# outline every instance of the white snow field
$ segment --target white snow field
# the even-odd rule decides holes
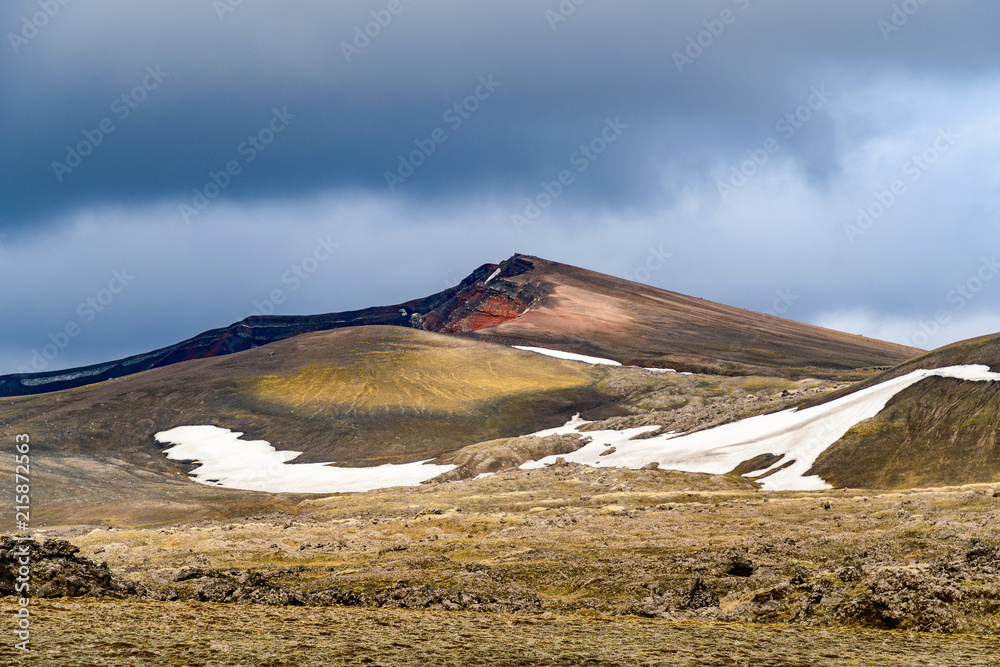
[[[621,366],[622,364],[613,360],[566,352],[544,348],[525,346],[512,346],[516,349],[533,352],[552,357],[598,365],[604,365]]]
[[[968,365],[916,371],[821,405],[799,411],[795,409],[759,416],[707,430],[684,435],[670,433],[646,439],[630,440],[633,436],[658,427],[648,426],[617,431],[580,431],[594,440],[573,453],[562,455],[566,460],[599,467],[604,466],[638,468],[655,461],[662,467],[684,471],[723,474],[731,471],[742,462],[762,454],[785,455],[769,468],[747,474],[756,476],[794,460],[793,464],[761,480],[762,487],[772,490],[806,490],[832,488],[818,476],[805,474],[822,452],[838,440],[854,425],[879,413],[893,396],[923,379],[936,376],[972,381],[1000,381],[1000,373],[992,373],[986,365]],[[563,426],[533,434],[538,436],[578,432],[578,428],[587,423],[577,415]],[[538,468],[555,462],[557,455],[524,463],[521,468]],[[604,457],[600,455],[611,446],[617,449]]]
[[[192,460],[201,464],[189,474],[194,480],[207,485],[237,489],[278,493],[320,493],[357,492],[396,486],[412,486],[454,469],[455,465],[428,465],[424,462],[361,468],[340,468],[321,463],[290,464],[301,452],[276,450],[265,440],[241,440],[242,433],[210,425],[180,426],[154,435],[157,441],[174,445],[164,450],[166,457],[173,460]]]
[[[544,355],[567,360],[578,361],[585,363],[596,365],[602,365],[623,366],[620,362],[608,359],[567,352],[545,348],[525,346],[511,346],[516,349],[533,352]],[[643,370],[656,373],[677,373],[676,369],[668,368],[644,368]],[[681,375],[692,375],[688,371]]]

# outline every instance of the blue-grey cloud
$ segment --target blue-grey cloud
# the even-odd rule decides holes
[[[641,199],[657,201],[651,164],[663,161],[704,168],[706,159],[736,156],[772,131],[775,119],[801,105],[813,85],[847,86],[896,71],[916,77],[971,78],[992,74],[998,49],[992,32],[1000,7],[970,2],[966,12],[926,3],[886,40],[877,24],[892,18],[892,4],[855,1],[821,6],[770,0],[720,0],[710,3],[659,3],[415,2],[400,0],[393,15],[384,3],[291,2],[280,6],[242,3],[220,16],[213,3],[193,0],[129,5],[113,2],[68,3],[29,42],[3,50],[5,102],[0,108],[2,136],[4,199],[5,224],[39,220],[82,203],[187,196],[238,154],[240,144],[266,126],[273,108],[289,109],[296,121],[223,193],[223,197],[298,196],[334,187],[386,191],[385,175],[440,127],[449,138],[400,189],[406,196],[435,198],[518,191],[548,177],[579,145],[590,140],[606,117],[621,117],[632,126],[620,149],[592,169],[583,196],[616,205]],[[840,167],[833,125],[822,110],[787,149],[818,182]],[[475,93],[482,75],[500,83],[467,119],[445,112]],[[76,160],[68,150],[99,136],[104,118],[115,128],[71,173],[52,165]],[[39,3],[11,2],[0,13],[0,24],[14,34]],[[150,91],[147,67],[167,73]],[[576,8],[563,22],[552,22],[561,5]]]

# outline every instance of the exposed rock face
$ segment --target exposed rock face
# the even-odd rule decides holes
[[[540,294],[538,286],[513,284],[506,279],[531,270],[532,262],[518,255],[497,265],[489,263],[478,268],[458,285],[428,297],[392,306],[376,307],[356,311],[308,316],[254,316],[224,328],[211,330],[187,340],[152,352],[102,364],[61,371],[0,376],[0,397],[40,394],[87,385],[189,360],[227,355],[306,333],[354,326],[383,325],[419,328],[435,332],[452,333],[470,332],[515,318],[522,314]]]
[[[438,605],[450,611],[458,610],[504,612],[538,611],[541,606],[539,600],[532,598],[488,595],[476,592],[401,583],[365,594],[334,588],[327,588],[315,591],[299,591],[285,587],[275,581],[273,575],[254,570],[224,570],[194,568],[182,570],[162,597],[172,600],[246,604],[264,604],[274,606],[327,606],[331,605],[423,609]]]
[[[406,584],[399,584],[392,588],[382,590],[373,595],[368,601],[372,606],[417,609],[427,608],[437,604],[450,611],[464,610],[508,613],[515,612],[539,612],[542,604],[536,599],[528,597],[496,596],[452,589],[436,589],[425,585],[417,586]]]
[[[929,571],[918,569],[892,569],[884,568],[872,573],[858,596],[848,600],[836,611],[840,619],[865,626],[886,629],[904,628],[926,631],[953,631],[956,618],[955,610],[950,608],[951,604],[961,601],[960,583],[946,571]],[[818,602],[830,591],[819,591]]]
[[[749,567],[749,556],[736,551],[692,558],[676,584],[653,581],[647,586],[652,594],[614,607],[616,612],[654,618],[702,618],[731,622],[771,622],[941,632],[962,632],[969,618],[994,615],[997,609],[997,581],[1000,574],[1000,547],[975,540],[955,547],[952,558],[914,565],[896,562],[877,548],[820,565],[785,567],[781,576],[773,567],[728,573],[724,568],[735,563]],[[349,606],[538,613],[544,606],[531,587],[510,582],[501,564],[466,563],[463,570],[471,579],[460,587],[422,584],[400,581],[359,591],[331,587],[317,575],[325,571],[305,566],[256,569],[187,568],[173,571],[149,588],[116,575],[105,566],[77,556],[77,548],[65,541],[19,542],[6,537],[0,543],[0,596],[15,595],[19,551],[26,547],[31,563],[31,595],[37,597],[98,597],[118,599],[171,600],[282,606]],[[549,550],[517,554],[520,560],[550,561],[559,557]]]
[[[534,265],[527,259],[517,255],[499,265],[485,265],[492,271],[482,280],[471,283],[456,291],[450,298],[420,318],[420,327],[426,330],[442,333],[464,333],[498,325],[503,322],[517,318],[544,294],[540,287],[531,283],[517,284],[507,279],[530,271]]]
[[[745,554],[737,554],[732,555],[725,567],[726,574],[738,577],[749,577],[753,575],[755,567],[751,559]]]
[[[186,568],[178,572],[164,588],[156,591],[112,573],[105,562],[99,565],[78,556],[79,548],[63,540],[21,541],[5,536],[0,543],[0,597],[13,595],[43,598],[76,597],[152,600],[171,600],[270,605],[275,606],[317,606],[340,605],[421,609],[439,605],[449,610],[504,612],[538,612],[542,605],[533,597],[499,596],[448,588],[434,588],[401,583],[365,594],[333,588],[305,591],[286,587],[278,581],[281,575],[296,574],[295,568],[279,572],[264,572],[257,570],[199,568]],[[16,591],[18,571],[23,554],[27,554],[30,570],[30,591]]]

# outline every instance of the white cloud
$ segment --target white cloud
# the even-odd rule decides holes
[[[959,341],[979,336],[1000,333],[1000,312],[984,310],[976,312],[958,313],[944,309],[929,313],[925,316],[905,316],[877,313],[863,308],[832,312],[824,312],[811,319],[810,323],[832,329],[916,347],[923,349],[934,349]]]

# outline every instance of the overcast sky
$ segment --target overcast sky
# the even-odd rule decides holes
[[[0,12],[0,307],[0,373],[73,367],[146,351],[243,318],[260,308],[283,314],[309,314],[395,303],[440,291],[478,267],[519,251],[718,301],[926,348],[1000,329],[1000,65],[1000,5],[986,0],[696,0],[672,2],[629,0],[283,0],[144,0],[7,0]]]

